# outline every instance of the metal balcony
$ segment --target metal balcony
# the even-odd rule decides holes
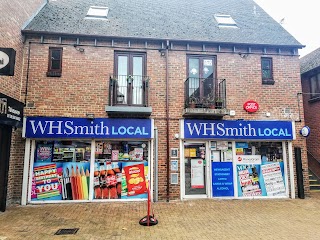
[[[148,106],[149,96],[148,98],[149,90],[149,79],[147,76],[131,75],[117,75],[115,76],[110,76],[109,85],[109,105],[106,106],[106,111],[110,117],[124,117],[133,115],[137,117],[143,117],[150,116],[152,112],[152,108]]]
[[[220,118],[230,113],[229,112],[226,107],[226,79],[204,78],[188,78],[185,82],[185,108],[183,112],[183,117],[193,116],[191,117],[199,116],[216,117]]]

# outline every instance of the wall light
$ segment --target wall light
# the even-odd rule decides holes
[[[80,47],[76,44],[74,44],[75,49],[80,52],[82,53],[86,50],[85,49]]]
[[[92,113],[86,113],[86,118],[91,121],[93,121],[95,119],[95,115]]]
[[[239,52],[239,56],[242,58],[247,58],[248,56],[248,54],[247,53],[243,53]]]

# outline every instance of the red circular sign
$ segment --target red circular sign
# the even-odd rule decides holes
[[[259,104],[256,102],[252,100],[248,100],[250,101],[245,102],[243,106],[244,110],[246,110],[246,111],[251,113],[256,112],[259,108]]]

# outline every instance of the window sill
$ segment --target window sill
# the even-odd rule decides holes
[[[311,98],[307,101],[310,103],[319,102],[320,100],[320,96],[316,96]]]
[[[47,72],[47,77],[61,77],[61,72]]]
[[[274,85],[275,83],[276,82],[272,79],[264,79],[263,81],[262,79],[262,84],[265,85]]]

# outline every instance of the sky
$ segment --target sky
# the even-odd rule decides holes
[[[319,29],[320,17],[320,13],[317,2],[320,0],[253,0],[261,7],[272,17],[279,23],[283,18],[282,26],[302,44],[307,46],[299,50],[300,57],[302,57],[316,49],[320,47],[320,33]]]

